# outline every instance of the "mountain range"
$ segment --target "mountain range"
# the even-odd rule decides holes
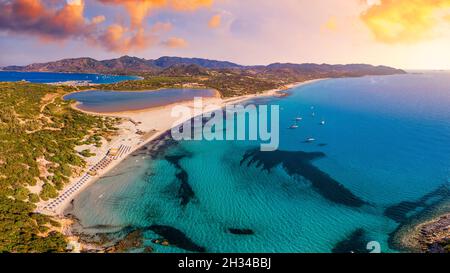
[[[3,70],[14,71],[39,72],[69,72],[92,73],[118,73],[122,74],[133,73],[155,73],[175,65],[198,65],[198,66],[210,69],[218,69],[241,68],[242,66],[229,62],[211,60],[196,58],[163,57],[153,60],[148,60],[141,58],[127,56],[123,56],[119,58],[99,61],[92,58],[82,57],[84,58],[77,58],[65,59],[57,61],[44,63],[36,63],[24,66],[8,66],[3,68]]]
[[[136,73],[163,74],[179,74],[185,72],[179,70],[194,70],[198,73],[207,73],[202,69],[211,70],[230,70],[251,75],[255,75],[259,74],[273,76],[280,75],[284,77],[296,77],[301,74],[303,78],[314,73],[314,77],[321,75],[325,76],[338,74],[342,76],[383,75],[405,73],[404,71],[386,66],[375,66],[364,64],[334,65],[324,64],[308,64],[276,63],[265,66],[261,65],[257,66],[245,66],[230,62],[195,58],[167,57],[167,56],[152,60],[127,56],[123,56],[119,58],[99,61],[92,58],[79,58],[65,59],[57,61],[44,63],[36,63],[24,66],[7,66],[2,70],[11,71],[38,72],[69,72],[88,73],[131,74]]]

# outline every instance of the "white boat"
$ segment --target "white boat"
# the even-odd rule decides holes
[[[314,116],[316,115],[314,111],[311,115],[312,117],[316,117]]]
[[[313,142],[317,139],[313,138],[308,138],[307,137],[306,142],[311,143],[309,142]]]
[[[288,128],[291,129],[296,129],[300,127],[297,125],[292,125]]]
[[[324,121],[322,121],[321,120],[320,125],[325,125],[327,123]]]
[[[298,117],[294,120],[298,121],[302,121],[304,119],[302,117]]]

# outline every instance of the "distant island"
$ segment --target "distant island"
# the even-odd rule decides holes
[[[283,63],[277,63],[266,65],[245,66],[226,61],[220,61],[197,58],[163,57],[153,60],[127,56],[123,56],[119,58],[100,61],[90,58],[83,58],[65,59],[53,62],[32,64],[25,66],[4,66],[3,71],[93,73],[142,76],[143,81],[129,81],[108,85],[103,87],[114,90],[144,90],[160,88],[183,87],[213,88],[218,90],[223,97],[231,97],[259,93],[269,90],[281,88],[286,85],[309,80],[325,78],[356,77],[371,75],[382,75],[405,74],[405,71],[385,66],[376,66],[365,64],[336,65],[307,63],[303,64]]]

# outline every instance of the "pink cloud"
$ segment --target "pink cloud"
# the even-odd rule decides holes
[[[148,28],[143,25],[128,27],[122,24],[115,23],[108,26],[100,27],[106,20],[105,16],[101,15],[97,15],[90,19],[85,17],[85,2],[81,0],[64,1],[58,0],[47,2],[40,0],[17,0],[13,1],[4,1],[0,2],[0,29],[12,34],[23,35],[32,35],[44,41],[58,42],[70,39],[86,40],[90,45],[100,46],[109,51],[119,52],[123,53],[133,50],[143,50],[157,43],[159,39],[157,35],[170,31],[173,26],[169,23],[159,22]],[[183,46],[182,40],[170,39],[167,42],[168,46]]]

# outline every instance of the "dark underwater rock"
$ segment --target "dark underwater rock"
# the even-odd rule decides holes
[[[263,152],[258,149],[254,149],[246,152],[241,161],[241,166],[246,163],[249,166],[254,165],[257,167],[270,172],[275,166],[282,165],[283,167],[290,176],[297,175],[301,176],[310,181],[314,190],[327,199],[332,202],[351,207],[360,207],[368,203],[356,196],[348,189],[343,185],[313,165],[312,164],[313,160],[325,157],[325,154],[321,152],[315,152],[309,153],[298,151],[283,151]]]
[[[384,215],[395,221],[399,223],[405,222],[413,216],[414,212],[419,213],[429,207],[440,202],[445,199],[450,197],[450,188],[449,184],[445,184],[434,191],[427,194],[421,198],[416,201],[404,201],[389,207],[385,210]]]
[[[177,247],[188,251],[197,252],[206,252],[205,248],[196,244],[181,231],[175,228],[169,226],[157,225],[152,225],[143,231],[150,230],[167,240],[170,244]]]
[[[188,173],[184,170],[180,164],[180,160],[187,156],[183,155],[179,155],[181,156],[166,156],[165,159],[173,165],[177,170],[176,177],[180,182],[180,187],[178,193],[178,197],[180,198],[180,202],[181,206],[185,207],[194,197],[195,199],[195,194],[193,190],[188,181],[189,180]]]
[[[337,243],[332,250],[333,253],[369,253],[369,252],[366,247],[368,242],[366,238],[366,232],[364,229],[360,228],[358,229],[357,229],[353,232],[345,239]]]
[[[233,228],[229,228],[228,230],[231,234],[238,235],[254,235],[254,231],[250,229],[241,229]]]
[[[400,224],[389,236],[388,241],[389,247],[397,250],[419,252],[426,252],[425,248],[438,240],[429,240],[441,232],[437,232],[441,226],[439,221],[435,222],[431,220],[437,215],[445,215],[450,212],[450,183],[447,182],[433,191],[427,194],[415,201],[404,201],[386,208],[384,215]],[[437,250],[438,245],[434,245],[432,252]],[[433,223],[422,226],[430,221]],[[432,227],[430,232],[426,227]],[[423,228],[418,229],[419,226]],[[448,233],[450,237],[450,232]]]

